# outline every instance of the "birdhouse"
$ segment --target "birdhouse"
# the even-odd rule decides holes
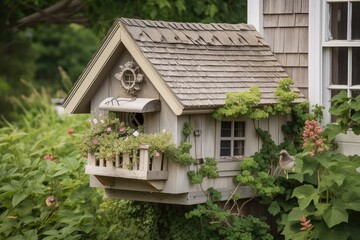
[[[110,198],[190,205],[205,202],[207,197],[203,190],[211,187],[221,192],[223,200],[228,199],[236,187],[232,179],[239,173],[239,164],[242,159],[255,153],[261,148],[261,141],[256,134],[255,127],[259,127],[270,132],[275,142],[279,144],[283,139],[280,127],[288,120],[288,116],[277,115],[258,121],[250,120],[245,116],[235,119],[215,120],[212,115],[215,110],[224,105],[227,92],[247,92],[250,87],[257,86],[261,93],[260,105],[270,105],[278,102],[273,95],[280,79],[289,77],[274,56],[267,43],[251,24],[209,24],[154,21],[121,18],[115,21],[99,48],[68,95],[64,102],[65,111],[69,113],[91,113],[92,119],[114,113],[126,128],[135,129],[141,127],[146,134],[158,134],[164,131],[168,132],[174,145],[178,146],[184,141],[183,126],[191,126],[186,141],[191,144],[190,154],[198,163],[185,166],[174,161],[168,156],[151,153],[151,143],[143,144],[135,153],[125,154],[114,154],[110,163],[101,154],[89,153],[86,173],[90,175],[90,186],[105,188],[105,195]],[[198,170],[208,157],[217,161],[218,178],[205,178],[201,185],[191,183],[187,172]],[[236,190],[241,198],[251,197],[253,193],[249,187],[241,186]],[[295,86],[294,92],[300,92]]]

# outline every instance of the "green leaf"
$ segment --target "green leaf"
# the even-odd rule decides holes
[[[345,208],[337,206],[331,206],[324,211],[323,218],[329,228],[331,228],[343,222],[348,222],[348,213]]]
[[[353,124],[352,127],[352,129],[355,135],[360,135],[360,124]]]
[[[315,189],[312,185],[306,184],[305,184],[294,189],[292,196],[292,197],[296,197],[298,200],[299,206],[301,209],[305,209],[313,200],[314,204],[317,204],[319,200],[319,195],[317,189]]]
[[[17,193],[13,196],[12,201],[12,206],[15,207],[21,202],[29,195],[21,192],[18,193]]]
[[[300,208],[300,207],[296,207],[292,209],[288,216],[288,221],[292,221],[299,222],[300,218],[303,216],[307,217],[309,214],[310,213],[306,210]]]
[[[59,231],[57,230],[52,229],[47,231],[46,231],[41,234],[46,235],[50,235],[54,236],[55,235],[59,235]]]
[[[323,223],[321,224],[317,224],[316,227],[319,233],[319,240],[348,240],[350,235],[349,233],[344,226],[339,226],[329,229],[327,225]]]
[[[269,213],[270,213],[275,216],[276,215],[281,211],[281,209],[279,205],[276,201],[273,201],[268,208]]]

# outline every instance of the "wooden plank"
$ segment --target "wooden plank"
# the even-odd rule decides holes
[[[287,28],[284,33],[284,37],[283,41],[284,45],[284,52],[289,53],[293,53],[298,52],[299,44],[299,29],[295,28]]]
[[[283,28],[276,28],[278,29],[274,29],[274,42],[273,51],[276,53],[284,53],[284,48],[285,42],[284,44],[285,38],[285,29]],[[286,39],[286,41],[289,41],[289,39]]]
[[[149,192],[133,191],[123,190],[109,189],[105,189],[105,190],[104,194],[105,198],[116,199],[132,200],[139,201],[152,202],[161,203],[176,204],[185,205],[189,205],[189,197],[187,193],[181,194],[167,194],[156,192]]]
[[[301,10],[302,0],[295,0],[294,3],[294,7],[293,5],[294,9],[294,13],[301,13]]]
[[[267,42],[268,43],[271,50],[274,51],[275,39],[275,29],[273,28],[264,28],[264,38]]]
[[[299,28],[299,47],[298,51],[301,53],[308,53],[308,28]]]
[[[295,26],[295,15],[293,14],[285,14],[287,15],[283,14],[285,15],[280,15],[279,18],[278,26],[281,27],[291,27]]]
[[[110,177],[123,178],[127,178],[141,180],[166,180],[168,177],[168,172],[166,171],[154,171],[148,172],[136,170],[132,170],[116,168],[111,168],[92,166],[87,165],[86,167],[85,165],[85,173],[90,175],[94,175]]]
[[[286,56],[286,66],[292,66],[296,67],[299,66],[300,62],[299,54],[295,53],[287,53]]]
[[[309,13],[309,1],[311,0],[302,0],[301,12],[304,13]]]
[[[217,156],[215,155],[216,141],[217,141],[216,136],[216,120],[209,114],[205,114],[207,115],[202,115],[201,137],[201,141],[202,155],[200,155],[204,158]]]
[[[285,0],[285,13],[293,13],[294,9],[294,1],[297,1],[295,0]]]
[[[300,65],[298,66],[304,67],[308,67],[308,54],[302,53],[300,53],[299,55]]]
[[[278,25],[279,19],[279,15],[264,15],[263,20],[263,26],[264,28],[269,27],[277,27]]]
[[[296,14],[295,17],[295,26],[300,27],[308,27],[308,18],[309,18],[308,14]]]
[[[240,170],[240,161],[238,160],[229,160],[225,161],[219,161],[217,165],[219,173],[220,172],[225,171],[229,171]]]

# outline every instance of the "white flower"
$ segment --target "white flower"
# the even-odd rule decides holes
[[[139,132],[138,131],[134,131],[133,136],[137,137],[138,135],[139,137]]]
[[[92,122],[94,125],[98,123],[97,119],[95,117],[92,121]]]
[[[103,124],[106,122],[102,119],[101,122]]]

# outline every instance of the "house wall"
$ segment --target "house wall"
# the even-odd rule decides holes
[[[285,70],[293,80],[295,84],[306,97],[308,96],[308,22],[309,0],[263,0],[262,9],[263,14],[262,17],[263,22],[262,23],[263,28],[262,32],[265,40],[268,42],[273,53]]]

